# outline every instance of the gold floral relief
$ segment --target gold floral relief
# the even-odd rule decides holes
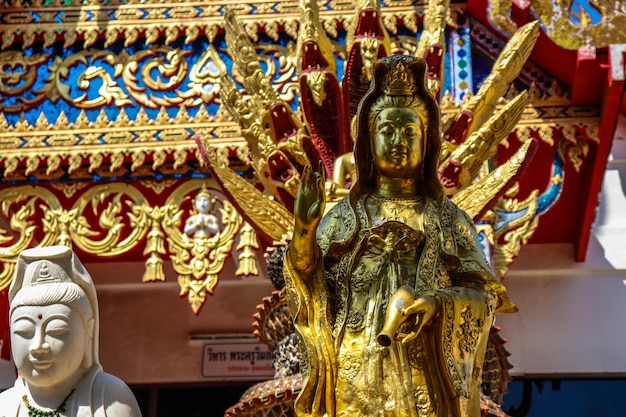
[[[82,39],[85,49],[91,47],[99,39],[105,39],[105,46],[109,46],[122,38],[126,47],[132,45],[140,39],[140,31],[148,46],[161,37],[167,45],[182,37],[187,44],[196,40],[203,32],[210,41],[224,28],[224,10],[228,8],[246,19],[245,30],[253,40],[257,41],[257,33],[262,32],[277,40],[279,30],[284,30],[295,39],[300,18],[299,0],[264,0],[234,4],[223,1],[191,4],[184,1],[164,2],[158,1],[130,2],[112,1],[105,3],[93,0],[86,2],[78,0],[50,1],[34,0],[27,3],[17,0],[10,0],[3,3],[3,17],[0,33],[2,37],[1,48],[6,49],[20,41],[27,48],[43,36],[44,44],[48,46],[61,41],[66,49]],[[414,16],[416,9],[418,14],[423,14],[427,5],[426,1],[389,0],[382,3],[387,16],[385,23],[392,33],[404,16]],[[320,3],[322,23],[327,29],[336,28],[339,21],[344,25],[349,22],[354,7],[352,1],[328,0]],[[455,4],[451,8],[462,9],[464,4]]]
[[[64,189],[74,202],[62,201],[50,190],[41,186],[8,187],[0,191],[2,223],[7,229],[0,229],[0,260],[5,265],[0,274],[0,289],[9,285],[18,253],[27,248],[57,244],[77,248],[88,254],[102,258],[124,255],[137,248],[142,248],[147,259],[143,282],[166,280],[163,267],[164,257],[170,257],[181,284],[181,294],[187,294],[192,308],[197,314],[208,294],[212,293],[226,261],[231,255],[235,241],[239,239],[237,249],[240,269],[238,275],[258,275],[255,251],[259,246],[253,230],[248,226],[241,229],[242,219],[231,204],[225,199],[212,180],[194,179],[170,186],[173,190],[163,205],[151,205],[149,194],[154,191],[126,183],[117,182],[86,187],[82,185]],[[218,221],[215,233],[208,235],[186,235],[183,229],[184,222],[197,213],[186,208],[193,197],[206,186],[213,196],[214,217]]]

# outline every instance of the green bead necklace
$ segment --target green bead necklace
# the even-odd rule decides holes
[[[74,388],[65,398],[61,404],[55,409],[47,411],[41,410],[29,404],[27,394],[22,397],[24,403],[28,410],[29,417],[60,417],[60,412],[65,412],[65,406],[67,401],[74,391]]]

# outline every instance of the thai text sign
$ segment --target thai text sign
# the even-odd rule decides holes
[[[272,363],[273,356],[267,346],[253,340],[224,339],[212,341],[203,345],[202,372],[202,376],[209,379],[228,380],[236,379],[255,380],[263,380],[273,378],[274,374]]]

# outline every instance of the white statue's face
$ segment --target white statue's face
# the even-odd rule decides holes
[[[373,136],[372,151],[375,166],[381,175],[391,178],[409,178],[414,176],[422,162],[423,146],[423,125],[416,111],[412,108],[400,107],[391,107],[385,109],[378,114],[375,121]]]
[[[72,377],[83,371],[82,366],[87,344],[87,335],[81,318],[76,311],[63,304],[54,304],[45,306],[25,306],[17,307],[12,313],[10,325],[13,357],[19,373],[29,384],[45,387],[53,385]]]
[[[203,214],[207,214],[209,212],[210,204],[210,199],[204,196],[197,196],[195,202],[196,208],[198,212],[199,213]]]

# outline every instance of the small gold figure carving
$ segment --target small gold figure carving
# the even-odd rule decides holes
[[[476,231],[471,219],[446,197],[438,178],[437,169],[440,147],[440,110],[427,85],[427,65],[424,59],[398,55],[376,61],[371,87],[361,101],[356,118],[355,162],[358,174],[349,194],[323,216],[325,205],[325,173],[305,168],[294,208],[295,220],[293,239],[285,257],[286,280],[291,311],[303,351],[303,387],[295,407],[298,416],[329,416],[474,417],[480,415],[479,386],[485,348],[494,313],[515,311],[503,287],[496,279],[478,243]]]
[[[181,296],[187,296],[194,313],[198,314],[205,302],[208,294],[212,294],[219,280],[219,274],[222,270],[235,242],[235,237],[241,228],[242,218],[228,201],[213,197],[204,184],[193,201],[194,205],[193,215],[186,221],[182,234],[179,229],[180,225],[177,220],[179,212],[164,222],[165,229],[167,233],[169,246],[174,269],[178,275]],[[185,195],[196,189],[180,188],[181,194]],[[175,201],[181,202],[180,194],[170,201],[176,207]]]

